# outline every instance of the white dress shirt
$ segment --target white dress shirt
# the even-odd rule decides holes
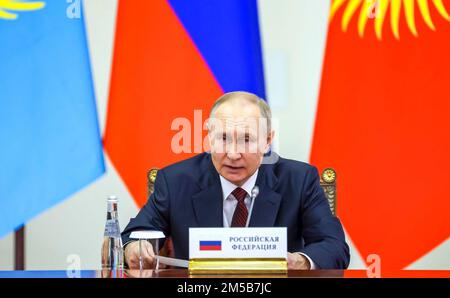
[[[220,178],[223,194],[223,227],[230,227],[235,209],[237,205],[237,200],[231,193],[238,187],[224,178],[225,177],[220,176]],[[248,227],[250,220],[253,207],[253,202],[250,195],[255,185],[258,172],[258,170],[240,187],[247,192],[244,202],[247,208],[248,212],[248,216],[246,224],[246,227]]]
[[[237,199],[231,194],[238,186],[232,183],[220,175],[219,175],[222,188],[223,196],[223,227],[230,227],[235,209],[237,205]],[[257,169],[256,172],[240,187],[247,192],[246,197],[244,201],[248,211],[248,216],[246,224],[248,228],[250,220],[254,203],[254,200],[257,200],[257,196],[253,201],[250,195],[256,183],[258,173]],[[306,257],[311,265],[311,269],[317,269],[315,264],[305,253],[299,253]]]

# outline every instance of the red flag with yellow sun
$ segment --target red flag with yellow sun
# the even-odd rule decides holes
[[[450,234],[450,193],[448,186],[450,177],[450,0],[336,0],[332,1],[328,36],[311,158],[311,162],[321,168],[332,166],[337,170],[339,184],[338,213],[349,235],[364,259],[371,254],[379,254],[383,269],[402,269],[419,259],[447,239]]]

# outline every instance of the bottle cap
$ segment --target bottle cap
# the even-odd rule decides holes
[[[159,231],[135,231],[131,233],[130,238],[133,239],[158,239],[165,238],[165,236],[163,232]]]
[[[112,201],[117,202],[118,201],[118,197],[114,195],[112,195],[108,197],[107,200],[108,201]]]

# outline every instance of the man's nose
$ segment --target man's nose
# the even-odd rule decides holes
[[[231,151],[233,152],[227,152],[227,155],[228,159],[233,160],[237,160],[241,158],[241,154],[235,151]]]
[[[231,160],[236,160],[240,158],[241,158],[241,154],[238,149],[237,146],[236,142],[235,142],[228,144],[228,145],[226,149],[227,157]]]

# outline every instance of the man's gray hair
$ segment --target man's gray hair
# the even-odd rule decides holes
[[[267,132],[270,133],[272,126],[272,113],[270,108],[268,104],[263,99],[252,93],[247,92],[243,91],[236,91],[232,92],[226,93],[216,100],[214,104],[211,109],[210,115],[210,119],[214,118],[214,115],[219,106],[227,102],[234,100],[242,99],[251,104],[258,106],[260,110],[261,118],[266,119],[267,123]]]

